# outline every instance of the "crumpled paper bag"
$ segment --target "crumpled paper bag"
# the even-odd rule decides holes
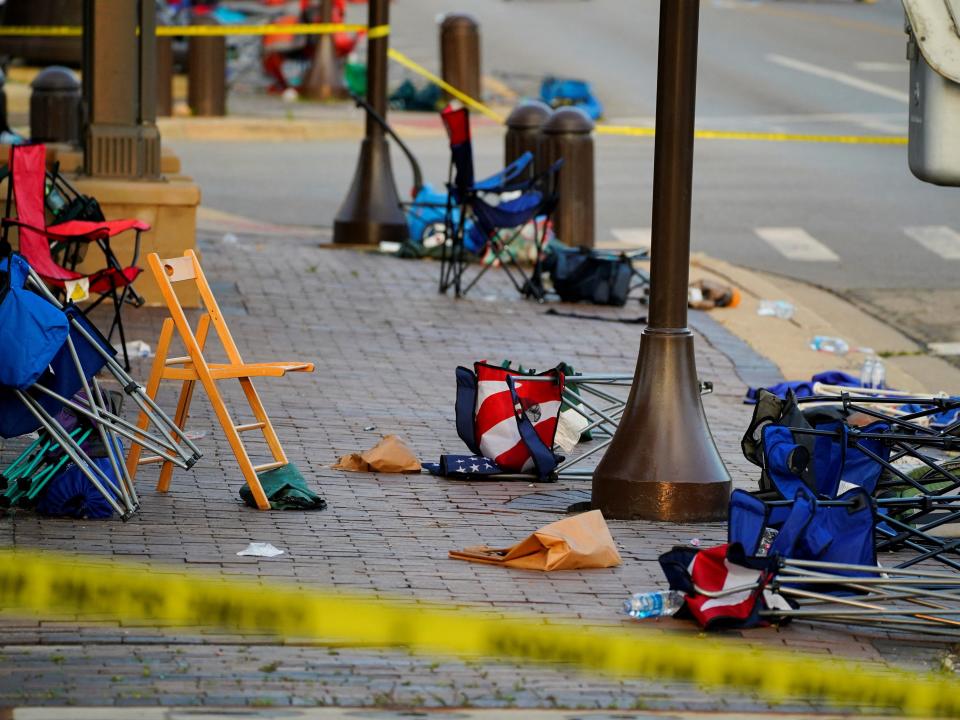
[[[509,548],[496,549],[485,546],[473,546],[460,551],[449,551],[450,558],[524,569],[546,571],[612,567],[620,565],[622,561],[600,510],[594,510],[554,522],[541,528],[521,542]]]
[[[360,453],[354,453],[341,457],[332,468],[336,469],[361,472],[405,473],[416,473],[421,471],[420,462],[406,444],[397,435],[386,435],[372,448]]]

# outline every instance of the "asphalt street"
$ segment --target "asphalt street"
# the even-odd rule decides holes
[[[942,312],[955,306],[955,275],[960,255],[960,189],[935,187],[916,180],[908,170],[906,146],[859,144],[697,140],[695,163],[693,248],[734,263],[811,282],[854,297],[926,341],[960,339]],[[852,135],[906,135],[908,77],[900,0],[864,4],[847,0],[704,0],[701,15],[697,126],[706,129]],[[550,74],[588,79],[605,105],[608,123],[652,126],[655,108],[659,3],[650,0],[458,0],[401,0],[392,6],[393,45],[431,69],[438,69],[437,15],[453,9],[474,13],[482,27],[483,73],[499,78],[522,95],[535,93],[539,76]],[[348,142],[223,146],[178,143],[186,170],[197,177],[211,206],[279,222],[329,226],[354,168],[356,148]],[[650,138],[597,137],[598,238],[642,243],[650,231],[653,143]],[[448,149],[430,137],[410,142],[431,180],[440,182],[445,178]],[[500,133],[480,132],[476,141],[481,170],[493,170],[500,157]],[[396,174],[403,193],[410,183],[404,160],[396,156]],[[941,322],[924,324],[909,307],[931,314]],[[394,65],[390,77],[397,83],[406,72]],[[230,152],[230,166],[222,165],[224,152]]]

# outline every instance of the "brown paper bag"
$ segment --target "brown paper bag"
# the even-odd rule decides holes
[[[372,448],[361,453],[354,453],[340,458],[332,468],[360,472],[411,473],[420,472],[421,466],[417,458],[402,440],[395,435],[389,435],[384,437]]]
[[[450,551],[449,558],[541,571],[615,567],[620,565],[622,561],[600,511],[594,510],[557,521],[541,528],[521,542],[509,548],[496,549],[485,546],[473,546],[460,551]]]

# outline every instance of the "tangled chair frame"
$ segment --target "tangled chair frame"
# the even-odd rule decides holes
[[[59,373],[47,373],[38,381],[22,387],[3,387],[9,401],[17,400],[33,418],[33,423],[22,428],[25,433],[39,428],[47,435],[37,440],[58,446],[69,461],[73,462],[119,516],[125,521],[139,510],[140,502],[122,455],[121,439],[128,441],[132,447],[145,447],[183,468],[192,467],[200,457],[200,450],[174,424],[115,359],[116,352],[73,304],[64,305],[52,294],[38,274],[19,255],[13,254],[8,261],[26,270],[23,288],[38,295],[66,316],[68,329],[63,346],[66,354],[57,353],[63,364]],[[55,416],[61,409],[67,409],[76,416],[89,421],[103,445],[113,479],[95,462],[80,444],[85,438],[65,429]],[[119,385],[123,395],[132,399],[149,421],[142,429],[124,418],[108,400],[108,394],[96,374],[105,369]],[[22,485],[38,464],[35,442],[8,468],[9,479]],[[61,384],[70,382],[69,394],[64,394]],[[47,467],[46,480],[51,476]]]
[[[882,390],[839,388],[816,384],[813,397],[789,397],[778,405],[762,396],[743,442],[745,456],[765,469],[761,492],[754,494],[772,508],[789,505],[794,501],[770,485],[770,474],[790,472],[766,445],[769,424],[787,427],[800,446],[822,440],[838,443],[843,453],[852,451],[873,465],[876,476],[868,490],[875,508],[875,539],[877,551],[912,552],[911,556],[900,560],[897,568],[906,568],[931,559],[960,571],[960,539],[946,536],[937,530],[960,521],[960,454],[960,437],[960,419],[951,419],[960,409],[960,398],[915,395]],[[839,428],[825,429],[805,422],[800,407],[825,405],[838,413]],[[814,486],[820,506],[850,505],[850,500],[842,498],[842,492],[825,494]],[[851,426],[845,419],[857,415],[866,426]],[[938,426],[930,425],[938,416],[950,418]],[[797,467],[793,473],[798,481],[807,469]]]
[[[609,447],[622,416],[626,409],[627,397],[632,386],[635,375],[624,373],[564,374],[564,388],[561,396],[564,406],[580,415],[588,423],[580,432],[594,435],[591,445],[580,452],[575,452],[558,464],[547,478],[546,482],[556,482],[560,480],[592,480],[596,463],[588,462]],[[521,472],[502,472],[487,476],[488,480],[503,481],[540,481],[535,473]],[[552,376],[523,373],[522,382],[555,382]],[[700,394],[713,393],[713,384],[708,381],[699,381]]]

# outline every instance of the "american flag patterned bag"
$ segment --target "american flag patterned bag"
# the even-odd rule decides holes
[[[530,375],[477,361],[473,371],[462,367],[457,369],[458,388],[456,409],[458,434],[475,454],[491,459],[505,472],[534,472],[542,479],[549,477],[561,459],[552,450],[561,406],[565,375],[557,368],[535,376],[539,378],[550,377],[550,381],[530,380]]]

